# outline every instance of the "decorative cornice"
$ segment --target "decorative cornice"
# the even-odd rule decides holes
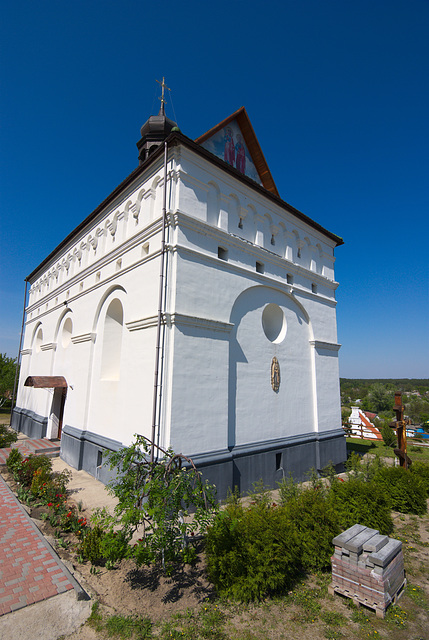
[[[89,332],[89,333],[82,334],[78,335],[72,337],[71,340],[73,344],[77,344],[87,342],[95,342],[96,338],[96,333]]]
[[[214,331],[228,333],[233,329],[234,325],[235,324],[212,319],[186,315],[186,314],[175,313],[171,314],[165,314],[166,323],[173,325],[181,325],[202,328],[210,331]]]
[[[328,350],[336,352],[338,352],[342,345],[340,344],[321,341],[315,340],[311,340],[310,343],[314,348],[320,350],[318,349]]]
[[[47,351],[51,350],[55,351],[57,347],[57,343],[47,343],[40,346],[41,351]]]
[[[234,325],[229,323],[207,318],[202,318],[178,313],[164,314],[161,320],[162,324],[169,326],[188,326],[202,328],[210,331],[214,331],[228,333],[231,331]],[[148,317],[126,323],[126,326],[129,331],[133,331],[156,327],[158,320],[157,315]]]
[[[158,318],[157,316],[150,316],[148,317],[125,323],[125,325],[129,331],[135,331],[150,328],[157,326]]]

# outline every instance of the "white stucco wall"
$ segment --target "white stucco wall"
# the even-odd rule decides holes
[[[162,372],[162,406],[159,444],[190,454],[220,451],[233,447],[341,427],[335,309],[334,240],[297,217],[279,203],[183,146],[170,151],[167,193],[169,223],[165,315],[165,348]],[[48,416],[53,396],[49,390],[22,387],[27,375],[63,375],[69,383],[63,423],[128,445],[135,433],[151,435],[153,384],[161,238],[162,162],[160,158],[70,239],[31,280],[17,405],[40,416]],[[120,361],[112,379],[103,373],[103,351],[116,348],[106,326],[106,313],[114,300],[121,304]],[[281,340],[268,340],[263,330],[262,315],[268,303],[278,305],[284,315],[286,330]],[[281,384],[277,394],[270,386],[270,366],[275,355],[280,362]],[[219,247],[226,252],[226,261],[219,258]],[[40,328],[44,336],[36,340]]]

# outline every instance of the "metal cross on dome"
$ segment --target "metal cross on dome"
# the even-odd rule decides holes
[[[164,98],[164,93],[165,89],[166,89],[170,91],[172,90],[165,84],[165,77],[163,77],[162,82],[158,80],[155,81],[162,86],[162,94],[160,98],[161,104],[162,106],[167,103],[166,102]]]

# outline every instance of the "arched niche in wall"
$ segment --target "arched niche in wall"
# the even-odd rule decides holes
[[[229,320],[234,326],[229,344],[228,417],[228,446],[233,447],[249,442],[299,436],[314,431],[314,418],[313,353],[311,345],[313,330],[308,313],[294,297],[278,289],[265,286],[257,286],[245,290],[237,297],[232,308]],[[280,383],[278,388],[273,388],[271,376],[274,359],[279,369]],[[263,423],[264,431],[259,429]]]
[[[101,366],[100,376],[102,380],[119,380],[120,374],[120,366],[122,342],[123,324],[123,309],[121,301],[115,297],[108,306],[104,320],[104,325],[102,349]]]
[[[220,205],[220,192],[219,188],[216,183],[212,182],[208,182],[207,203],[207,223],[213,226],[217,227],[219,223]]]
[[[294,262],[300,262],[302,257],[302,242],[300,238],[299,234],[297,230],[293,230],[292,233],[292,258]]]
[[[39,323],[35,328],[33,334],[32,342],[32,346],[35,352],[38,353],[41,351],[41,347],[43,343],[43,331],[41,323]]]
[[[161,178],[157,175],[152,182],[151,189],[150,214],[150,221],[156,219],[161,216],[162,210],[162,195],[160,187]]]
[[[316,246],[315,259],[316,257],[316,271],[319,275],[323,273],[323,251],[321,245],[318,243]]]
[[[228,232],[236,234],[237,232],[238,226],[240,218],[239,216],[240,206],[240,200],[236,194],[230,194],[229,199],[229,204],[228,227]]]

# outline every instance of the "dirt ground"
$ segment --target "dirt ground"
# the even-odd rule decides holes
[[[292,596],[251,606],[230,603],[226,604],[219,603],[227,618],[224,628],[225,637],[234,640],[277,640],[281,638],[307,640],[345,639],[382,638],[393,640],[429,640],[429,535],[429,516],[419,517],[394,513],[395,531],[392,537],[403,540],[407,577],[411,591],[415,588],[421,591],[426,605],[419,607],[405,594],[399,601],[399,607],[407,612],[407,621],[402,624],[401,611],[397,614],[392,611],[385,620],[378,620],[373,612],[364,608],[359,610],[351,608],[349,600],[340,596],[325,596],[319,599],[320,613],[314,616],[311,601],[312,595],[329,582],[329,577],[311,576],[306,580],[301,598],[296,601]],[[137,568],[131,560],[122,561],[117,569],[109,571],[103,568],[96,573],[91,573],[89,564],[77,565],[74,554],[60,549],[60,553],[75,565],[82,583],[100,604],[105,615],[113,614],[147,616],[155,623],[154,636],[161,624],[175,614],[191,610],[198,611],[210,601],[217,602],[216,595],[205,574],[204,558],[201,554],[197,564],[166,577],[156,568]],[[105,636],[86,624],[66,640],[99,640]],[[336,618],[340,621],[340,625],[333,627],[325,622]]]
[[[402,624],[401,613],[389,614],[385,620],[378,620],[372,611],[364,609],[351,609],[349,600],[339,596],[328,596],[326,592],[329,576],[310,576],[301,587],[301,595],[298,599],[293,595],[252,606],[219,602],[205,572],[204,557],[201,553],[195,566],[178,569],[168,578],[157,568],[138,567],[130,560],[123,560],[116,569],[108,570],[103,567],[92,569],[89,563],[80,564],[75,553],[76,539],[64,536],[60,544],[53,536],[53,532],[48,523],[40,519],[40,509],[33,509],[31,516],[91,598],[99,603],[104,616],[114,615],[149,617],[153,624],[153,636],[171,637],[161,631],[162,624],[176,614],[194,611],[197,618],[206,607],[218,606],[226,616],[221,635],[197,635],[214,639],[249,640],[281,639],[320,640],[345,638],[355,640],[371,637],[393,640],[429,640],[429,515],[419,517],[394,513],[395,529],[392,537],[402,540],[408,581],[412,585],[398,602],[407,620]],[[87,623],[66,640],[99,640],[109,637],[102,631],[97,631]],[[1,473],[13,488],[13,481],[3,468]],[[420,595],[420,600],[412,601],[413,589]],[[318,609],[313,608],[315,597]],[[88,519],[90,512],[82,512]],[[317,596],[323,588],[323,597]],[[332,627],[332,620],[338,620]]]

